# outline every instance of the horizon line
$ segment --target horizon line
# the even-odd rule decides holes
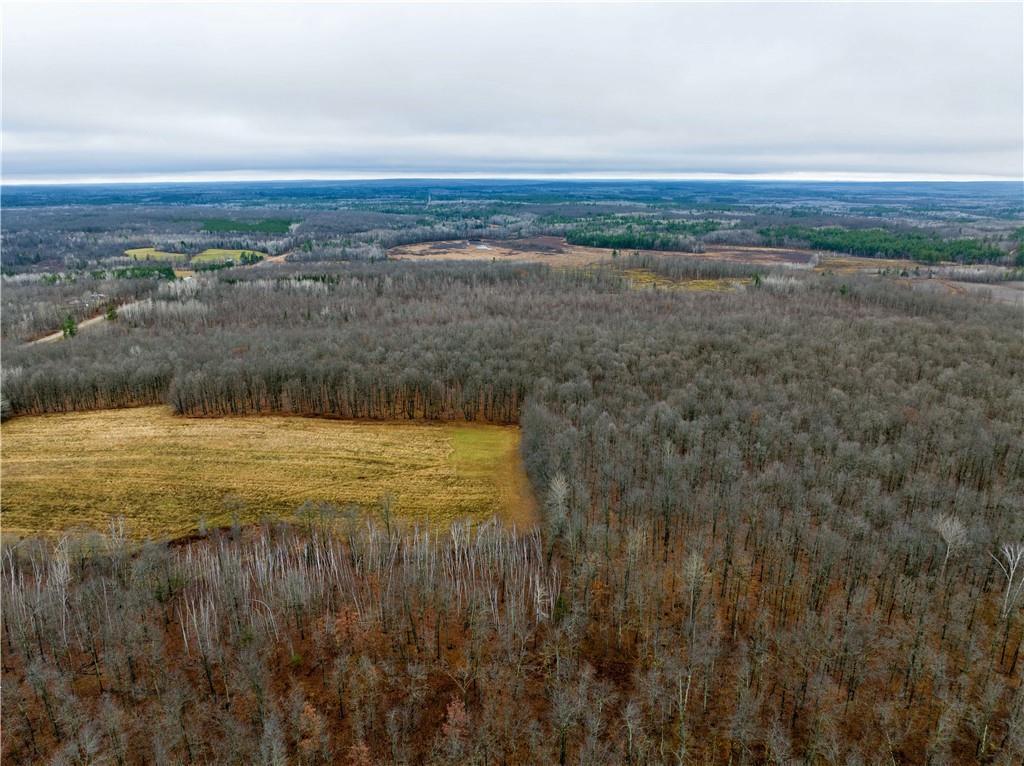
[[[746,181],[868,183],[960,183],[985,182],[1024,183],[1024,176],[1004,176],[980,174],[884,173],[853,171],[824,172],[798,171],[775,173],[647,173],[623,171],[524,173],[451,172],[425,173],[295,171],[199,171],[175,173],[154,173],[58,176],[49,177],[22,176],[6,179],[0,173],[0,186],[65,186],[191,183],[340,181],[464,180],[581,181]]]

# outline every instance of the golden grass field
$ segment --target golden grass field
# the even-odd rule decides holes
[[[664,289],[679,290],[691,292],[727,292],[751,283],[752,279],[732,278],[675,279],[658,274],[645,269],[626,269],[621,272],[629,281],[630,287],[640,289]]]
[[[535,523],[535,509],[518,453],[519,431],[516,427],[461,423],[362,422],[275,416],[204,419],[179,418],[161,406],[17,418],[2,425],[2,489],[0,521],[4,534],[52,533],[79,528],[106,529],[114,516],[123,516],[132,537],[176,537],[195,530],[202,516],[210,527],[232,524],[233,515],[243,524],[269,516],[290,518],[304,500],[360,505],[365,513],[379,513],[379,499],[391,494],[395,516],[412,522],[441,525],[466,516],[483,520],[494,515],[523,527]]]
[[[922,268],[921,264],[905,259],[870,258],[858,256],[823,255],[814,270],[821,272],[844,273],[855,273],[861,271],[867,271],[871,272],[880,270],[905,271],[910,272]]]
[[[125,250],[124,255],[135,260],[162,261],[181,263],[189,262],[202,264],[207,263],[221,263],[229,259],[239,263],[242,253],[255,253],[266,258],[268,254],[254,250],[209,248],[191,257],[185,254],[160,251],[152,247],[136,248]]]
[[[191,263],[221,263],[229,259],[238,263],[243,253],[254,253],[261,256],[266,257],[267,254],[259,251],[251,250],[223,249],[219,248],[209,248],[196,255],[191,258]]]

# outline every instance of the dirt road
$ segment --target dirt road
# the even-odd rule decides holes
[[[45,343],[52,343],[60,340],[64,337],[62,329],[55,332],[25,343],[23,345],[28,346]],[[106,311],[97,315],[81,321],[77,325],[78,332],[98,324],[106,320]],[[134,301],[117,306],[118,310],[141,303],[143,301]]]
[[[60,340],[64,337],[63,331],[58,331],[42,337],[25,343],[26,346],[54,342]],[[105,311],[104,313],[85,320],[77,324],[78,332],[105,320]]]

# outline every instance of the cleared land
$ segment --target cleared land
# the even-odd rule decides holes
[[[153,261],[165,261],[179,263],[196,263],[200,264],[213,263],[222,263],[229,260],[239,263],[243,254],[253,254],[264,258],[268,257],[266,253],[254,250],[209,248],[191,257],[187,254],[166,252],[150,247],[125,250],[124,254],[134,260]]]
[[[849,256],[818,251],[773,247],[710,245],[704,253],[680,253],[668,251],[638,251],[642,253],[663,257],[677,256],[715,261],[760,265],[766,268],[781,267],[835,274],[878,274],[883,272],[907,282],[914,289],[955,294],[981,293],[996,302],[1024,306],[1024,282],[977,284],[942,278],[931,278],[928,272],[956,264],[925,265],[910,260]],[[441,261],[512,262],[545,263],[553,267],[574,268],[611,263],[612,250],[568,244],[562,237],[542,236],[516,240],[456,240],[398,246],[389,250],[388,255],[391,259],[428,262]],[[635,287],[669,287],[697,291],[723,291],[738,288],[745,281],[735,279],[673,280],[633,268],[626,273]],[[978,269],[1001,270],[996,266],[983,266]]]
[[[31,345],[49,343],[55,342],[64,339],[64,334],[62,329],[33,340],[29,341],[24,345]],[[76,325],[78,331],[92,327],[106,320],[106,314],[103,313],[96,316],[83,320]]]
[[[484,262],[505,261],[544,263],[555,266],[574,267],[591,265],[609,259],[611,250],[571,245],[558,237],[542,236],[517,240],[463,240],[422,243],[399,246],[388,250],[388,258],[418,261],[449,261],[456,260]]]
[[[191,263],[221,263],[228,260],[232,260],[237,263],[240,261],[243,254],[253,254],[265,258],[267,254],[259,251],[251,250],[210,248],[192,257]]]
[[[519,240],[449,241],[398,246],[388,251],[389,258],[404,260],[435,261],[467,260],[472,261],[512,261],[546,263],[553,266],[577,267],[591,265],[610,260],[613,250],[568,244],[563,238],[546,236]],[[835,255],[813,251],[788,248],[709,245],[705,253],[678,253],[670,251],[638,251],[645,254],[667,257],[678,256],[767,266],[781,266],[839,272],[874,271],[882,269],[913,269],[920,265],[908,260],[880,259]],[[635,251],[623,250],[624,255]]]
[[[271,517],[292,518],[304,500],[358,505],[367,513],[378,513],[382,496],[391,496],[394,516],[420,523],[444,525],[463,517],[488,518],[495,515],[521,526],[534,523],[534,507],[518,453],[519,431],[517,427],[459,423],[359,422],[276,416],[217,419],[189,419],[174,416],[160,407],[17,418],[2,425],[3,496],[2,523],[4,534],[48,533],[79,528],[106,529],[112,517],[123,516],[133,537],[175,537],[195,530],[203,512],[210,527]]]
[[[631,287],[639,289],[649,288],[666,289],[672,289],[695,292],[726,292],[751,283],[752,279],[728,278],[682,279],[673,279],[653,272],[647,269],[639,269],[629,268],[622,272],[628,279]]]

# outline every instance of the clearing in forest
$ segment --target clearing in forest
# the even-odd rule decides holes
[[[387,252],[390,259],[426,262],[441,261],[513,262],[543,263],[557,267],[576,267],[593,265],[610,258],[611,250],[571,245],[562,238],[550,236],[540,236],[514,240],[461,240],[419,243],[394,247]]]
[[[153,261],[165,261],[179,263],[191,263],[198,264],[223,263],[230,260],[237,264],[243,262],[243,256],[261,260],[268,257],[266,253],[254,250],[242,249],[209,248],[193,256],[185,254],[160,251],[152,247],[136,248],[125,250],[124,255],[134,260]]]
[[[740,288],[753,282],[748,278],[682,278],[676,279],[655,273],[647,269],[632,268],[624,269],[622,273],[629,281],[630,287],[638,289],[650,288],[680,290],[691,292],[726,292]]]
[[[414,261],[447,261],[456,260],[546,263],[553,266],[574,267],[587,266],[608,262],[614,253],[611,249],[572,245],[561,238],[550,235],[516,240],[446,241],[397,246],[388,251],[389,258]],[[907,260],[881,259],[839,255],[804,249],[792,248],[708,244],[704,253],[623,249],[618,252],[622,255],[629,255],[635,252],[665,258],[677,256],[692,260],[704,260],[774,267],[786,267],[850,273],[859,271],[875,272],[881,269],[911,270],[920,265]]]
[[[393,516],[412,522],[442,526],[465,516],[481,520],[495,516],[522,526],[534,524],[535,512],[518,451],[519,428],[467,423],[371,422],[273,416],[203,419],[178,418],[162,407],[141,408],[15,418],[2,426],[2,526],[5,534],[51,533],[84,528],[106,530],[112,517],[123,516],[133,537],[176,537],[195,530],[202,516],[210,527],[254,522],[266,517],[292,518],[305,500],[359,506],[362,513],[378,514],[382,497],[390,496]]]
[[[703,253],[622,249],[619,253],[627,256],[636,252],[664,259],[679,257],[694,261],[740,264],[762,267],[766,270],[786,268],[822,274],[887,274],[888,278],[905,279],[911,288],[955,295],[978,293],[995,302],[1024,306],[1024,282],[969,283],[947,278],[933,279],[932,272],[942,268],[955,267],[953,263],[924,264],[902,259],[861,257],[798,248],[709,244]],[[388,252],[388,258],[416,262],[459,261],[544,263],[556,268],[616,268],[612,250],[568,244],[564,238],[551,235],[511,240],[459,240],[419,243],[393,247]],[[693,292],[722,292],[739,289],[751,280],[728,277],[713,277],[697,279],[674,279],[643,269],[622,269],[633,288],[665,288]],[[1004,266],[974,266],[975,270],[1006,271]]]
[[[214,263],[222,263],[229,260],[240,263],[243,256],[247,255],[262,258],[268,257],[266,253],[252,250],[209,248],[191,258],[191,263],[195,264]]]

